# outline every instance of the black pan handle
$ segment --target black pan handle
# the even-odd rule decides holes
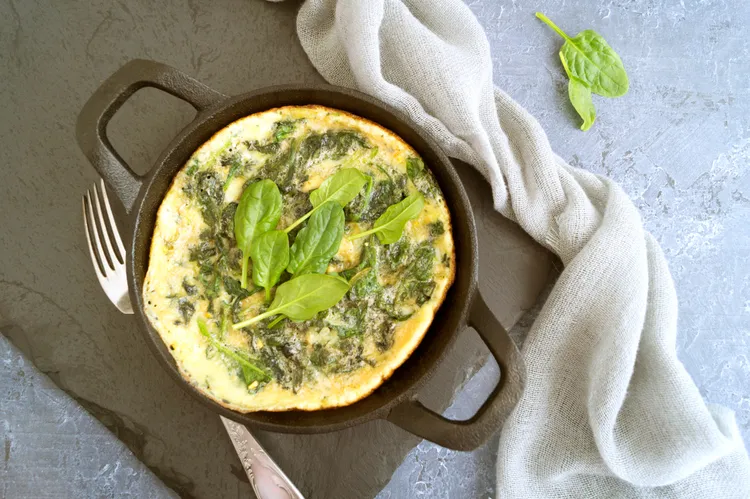
[[[485,443],[501,427],[519,399],[524,385],[525,369],[518,350],[509,335],[490,310],[480,292],[477,291],[470,311],[469,324],[477,330],[499,365],[501,374],[498,384],[482,406],[473,417],[464,421],[455,421],[447,419],[426,407],[417,400],[408,400],[396,406],[386,418],[404,430],[447,448],[458,450],[473,450]]]
[[[138,90],[145,87],[154,87],[175,96],[191,104],[199,113],[227,97],[170,66],[153,61],[136,59],[127,63],[106,80],[89,99],[78,116],[76,128],[77,139],[80,147],[93,166],[122,202],[126,210],[130,213],[142,183],[142,176],[135,173],[114,149],[108,138],[106,129],[110,120],[120,107]]]

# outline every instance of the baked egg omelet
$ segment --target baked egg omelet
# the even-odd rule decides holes
[[[424,336],[455,277],[455,257],[449,210],[436,180],[414,150],[396,135],[372,122],[338,110],[319,106],[292,106],[273,109],[242,118],[223,128],[193,154],[176,176],[159,209],[151,243],[149,266],[142,291],[146,315],[169,349],[183,377],[204,394],[228,408],[241,412],[264,411],[315,410],[348,405],[372,393],[410,356]],[[366,186],[343,207],[345,218],[343,237],[325,272],[346,279],[350,288],[339,302],[308,320],[296,321],[280,316],[236,328],[240,323],[269,310],[269,295],[250,280],[245,289],[241,284],[243,254],[236,241],[233,222],[240,198],[248,184],[268,178],[277,184],[283,203],[277,230],[288,228],[312,209],[310,193],[343,168],[355,168],[367,176]],[[388,208],[418,192],[425,202],[420,212],[406,223],[399,240],[384,245],[376,232],[361,238],[356,235],[372,229]],[[305,222],[287,232],[292,245]],[[285,270],[275,289],[292,278]]]

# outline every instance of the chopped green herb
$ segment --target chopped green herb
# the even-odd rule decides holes
[[[393,324],[388,322],[381,322],[375,330],[373,335],[375,342],[375,344],[379,351],[383,352],[389,350],[393,346],[394,338],[394,332],[395,328]]]
[[[373,177],[369,175],[365,175],[366,179],[365,189],[364,192],[360,191],[356,197],[346,205],[345,209],[346,221],[360,221],[367,210],[369,206],[374,184]]]
[[[410,253],[410,245],[407,239],[403,237],[394,243],[387,246],[384,259],[389,268],[393,271],[397,270],[406,263]]]
[[[183,320],[183,323],[187,324],[195,311],[195,306],[185,297],[178,299],[178,310]]]
[[[328,158],[336,160],[341,158],[350,153],[355,149],[360,148],[368,148],[369,145],[366,139],[359,133],[353,130],[330,130],[323,133],[321,144],[321,150]]]
[[[389,179],[385,180],[379,180],[375,182],[368,200],[367,206],[363,211],[359,219],[364,222],[370,222],[375,220],[383,214],[388,207],[401,201],[404,196],[404,190],[398,186],[395,181]]]
[[[437,237],[445,233],[445,228],[443,222],[438,220],[428,224],[429,232],[431,237]]]
[[[407,172],[408,176],[419,192],[423,194],[426,198],[433,199],[439,191],[435,180],[420,158],[416,157],[409,157],[407,160]]]
[[[410,179],[414,180],[422,175],[425,167],[423,162],[420,158],[416,157],[408,157],[407,160],[407,173]]]
[[[194,175],[200,166],[200,164],[197,159],[193,159],[190,164],[187,170],[186,171],[186,175],[190,176]]]
[[[323,345],[319,344],[315,344],[313,347],[313,351],[310,357],[310,361],[314,366],[318,367],[322,367],[329,363],[330,358],[331,354]]]
[[[297,125],[297,121],[287,120],[282,120],[274,123],[272,133],[274,142],[279,143],[293,133]]]
[[[197,185],[196,196],[204,221],[210,226],[214,225],[219,219],[221,215],[222,205],[224,196],[223,185],[214,171],[202,171],[195,176]]]
[[[202,319],[198,319],[198,326],[201,333],[208,341],[210,346],[212,346],[217,350],[236,363],[240,368],[245,384],[249,386],[254,382],[264,383],[268,381],[269,377],[267,373],[257,365],[257,361],[250,358],[244,353],[234,349],[224,344],[215,337],[209,332],[206,324]]]
[[[256,288],[252,290],[242,288],[239,280],[233,278],[228,276],[224,276],[222,280],[225,291],[230,295],[237,298],[241,300],[248,297],[262,288]]]
[[[227,177],[223,185],[223,190],[226,191],[234,178],[240,171],[242,169],[243,165],[239,155],[234,155],[229,161],[229,166],[230,166]]]
[[[187,278],[183,278],[182,286],[186,293],[191,296],[196,294],[197,292],[197,287],[188,283]]]
[[[281,147],[281,145],[277,142],[271,142],[263,144],[256,141],[245,141],[244,143],[249,151],[256,151],[262,154],[273,155],[277,154]]]

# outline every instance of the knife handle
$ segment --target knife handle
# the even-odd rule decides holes
[[[245,426],[220,416],[223,423],[258,499],[304,499],[304,497],[274,461],[270,457],[259,443]]]

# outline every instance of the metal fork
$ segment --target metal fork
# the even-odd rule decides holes
[[[128,293],[125,259],[125,250],[115,223],[105,186],[104,181],[100,179],[98,190],[96,184],[83,195],[82,204],[85,231],[91,258],[97,277],[102,288],[112,303],[124,314],[134,314]],[[106,222],[101,205],[99,191],[100,189],[107,218]],[[105,241],[106,251],[102,245],[101,240]],[[92,245],[92,235],[96,243]]]
[[[85,194],[82,201],[84,225],[91,259],[101,286],[110,300],[123,314],[134,314],[129,297],[125,260],[125,249],[113,217],[104,182],[100,178],[99,189],[95,183]],[[233,444],[257,497],[261,499],[304,499],[301,493],[268,454],[245,426],[221,416],[220,417]],[[100,199],[99,190],[104,204],[104,213]],[[102,239],[106,243],[102,247]]]

